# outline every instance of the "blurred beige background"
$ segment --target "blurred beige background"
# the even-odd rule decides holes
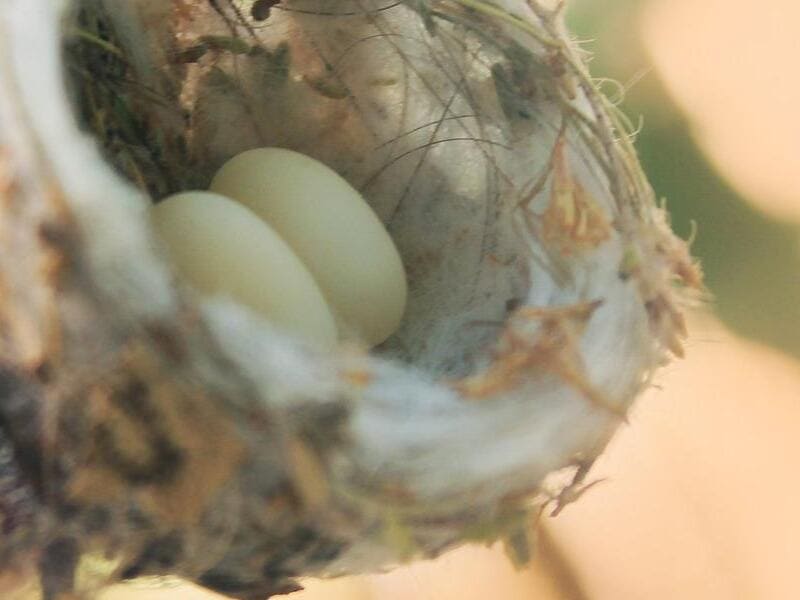
[[[608,479],[554,519],[546,519],[539,559],[529,571],[515,572],[499,549],[469,548],[386,575],[310,584],[307,591],[291,596],[292,600],[517,600],[530,599],[657,600],[779,600],[800,598],[800,484],[794,479],[800,450],[800,341],[796,335],[800,321],[800,268],[800,229],[800,89],[795,62],[800,58],[800,2],[795,0],[574,0],[571,14],[578,29],[596,39],[586,46],[598,55],[593,69],[636,83],[629,93],[638,100],[633,110],[643,113],[645,130],[640,141],[644,159],[650,156],[657,193],[667,195],[678,225],[696,218],[699,230],[697,249],[707,263],[714,303],[694,311],[687,359],[666,367],[591,475]],[[668,129],[670,110],[684,119],[687,136],[706,154],[693,160],[705,185],[692,187],[692,174],[669,163],[679,152],[646,136],[648,130]],[[107,595],[115,600],[196,600],[209,597],[188,587],[158,590],[123,589]],[[729,226],[733,215],[742,215],[736,227]]]

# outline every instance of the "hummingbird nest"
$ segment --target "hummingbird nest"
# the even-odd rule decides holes
[[[385,569],[404,561],[434,556],[462,542],[505,540],[514,559],[525,561],[531,524],[548,506],[556,511],[581,494],[587,472],[657,368],[682,348],[681,298],[702,283],[685,245],[673,236],[638,163],[624,119],[594,85],[579,51],[562,26],[561,11],[536,0],[6,0],[0,11],[0,270],[2,341],[0,424],[0,560],[21,591],[50,599],[88,595],[108,583],[148,576],[176,575],[237,599],[257,600],[296,589],[297,576],[325,577]],[[263,145],[300,151],[329,165],[359,190],[382,220],[402,255],[409,282],[408,309],[398,332],[370,352],[348,344],[329,350],[294,338],[230,300],[200,297],[176,278],[149,225],[148,206],[170,192],[206,187],[216,169],[236,153]]]

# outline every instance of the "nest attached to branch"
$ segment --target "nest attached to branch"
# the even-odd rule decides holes
[[[658,365],[681,351],[680,288],[700,288],[700,278],[683,242],[673,237],[637,162],[623,119],[595,87],[555,11],[534,0],[128,0],[7,0],[0,10],[0,265],[3,397],[0,413],[0,555],[8,573],[33,574],[27,587],[47,598],[90,593],[105,583],[151,575],[177,575],[236,598],[257,599],[294,589],[297,576],[330,576],[381,569],[417,557],[432,557],[461,542],[506,540],[514,557],[525,559],[531,522],[548,504],[558,509],[581,493],[585,475]],[[409,308],[399,331],[372,353],[348,346],[326,351],[287,336],[233,302],[199,298],[177,280],[149,228],[148,205],[168,193],[206,186],[217,167],[240,150],[281,145],[328,163],[366,196],[399,247],[410,280]]]

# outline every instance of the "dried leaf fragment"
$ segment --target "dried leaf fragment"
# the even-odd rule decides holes
[[[453,386],[466,397],[474,399],[484,399],[516,388],[524,378],[529,377],[538,370],[544,370],[558,376],[566,383],[578,390],[592,403],[617,414],[619,409],[600,393],[595,388],[587,378],[579,350],[580,337],[591,316],[603,302],[596,301],[552,308],[540,308],[524,307],[517,310],[510,319],[498,342],[494,352],[495,360],[484,372],[457,381]]]
[[[86,414],[88,430],[83,459],[70,480],[68,490],[71,499],[92,504],[110,502],[133,489],[144,507],[160,522],[178,527],[197,522],[218,492],[233,478],[244,456],[244,449],[229,423],[220,417],[219,409],[214,399],[199,391],[182,389],[155,368],[148,348],[136,346],[127,350],[120,367],[125,373],[109,381],[99,381],[89,392]]]
[[[608,218],[599,204],[570,172],[565,151],[565,138],[563,133],[556,142],[553,153],[552,168],[552,186],[549,205],[542,217],[542,230],[545,243],[554,246],[562,255],[566,255],[594,249],[611,236],[611,228]]]

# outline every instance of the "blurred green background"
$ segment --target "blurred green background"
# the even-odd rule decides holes
[[[795,356],[800,356],[800,233],[798,223],[767,214],[734,189],[714,167],[698,145],[694,134],[703,130],[703,114],[693,115],[694,123],[673,101],[642,39],[641,10],[654,2],[646,0],[576,0],[569,5],[568,21],[583,47],[593,54],[592,69],[594,77],[609,77],[622,83],[634,82],[621,106],[634,122],[642,117],[643,127],[637,139],[637,147],[645,169],[658,196],[666,199],[676,232],[687,239],[696,223],[697,235],[692,247],[693,253],[702,263],[711,297],[711,308],[733,331],[778,348]],[[760,110],[741,115],[742,119],[764,119],[767,128],[780,118],[771,112],[771,90],[754,90],[762,96]],[[681,27],[697,27],[704,14],[687,13]],[[749,93],[747,73],[742,73],[742,93]],[[666,33],[680,42],[681,31]],[[744,132],[740,143],[750,143]],[[753,146],[752,152],[770,151]]]

